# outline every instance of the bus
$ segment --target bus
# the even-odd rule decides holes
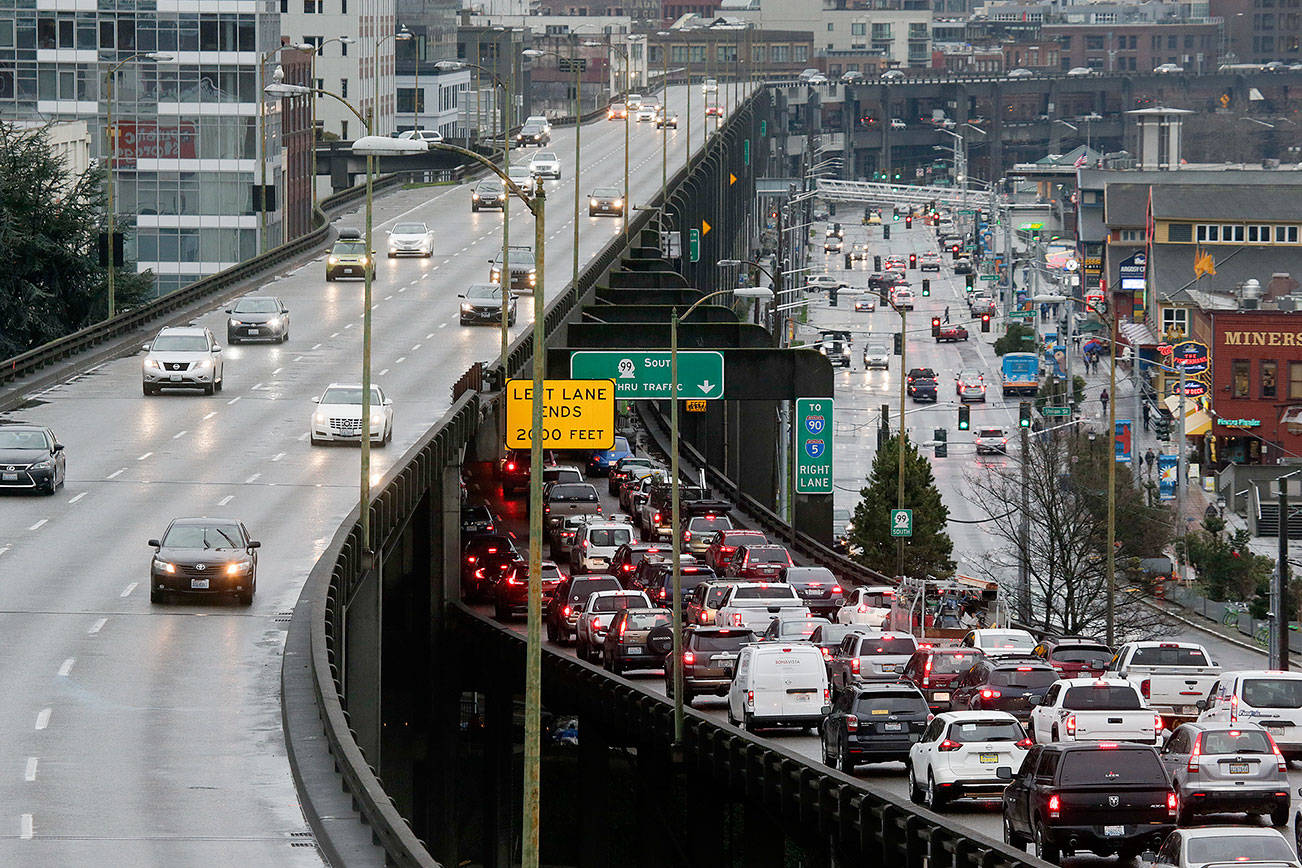
[[[1003,396],[1016,395],[1036,395],[1038,391],[1040,369],[1038,356],[1034,353],[1007,353],[1002,358],[1002,392]]]

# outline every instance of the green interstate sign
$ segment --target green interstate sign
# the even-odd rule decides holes
[[[802,398],[796,400],[796,477],[795,490],[797,494],[833,494],[833,447],[834,413],[833,400],[829,398]]]

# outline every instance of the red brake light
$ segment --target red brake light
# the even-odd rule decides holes
[[[1151,696],[1151,679],[1143,679],[1140,683],[1140,690],[1142,695],[1145,699],[1149,699]]]
[[[838,585],[834,585],[830,592],[834,594],[843,593],[842,587]]]
[[[1195,773],[1199,771],[1199,760],[1201,755],[1202,745],[1202,734],[1200,731],[1196,736],[1190,755],[1187,766],[1188,771]]]
[[[620,623],[621,625],[619,632],[619,637],[622,639],[625,634],[627,627],[627,619]]]
[[[1076,719],[1074,714],[1067,716],[1065,723],[1065,728],[1068,735],[1075,736],[1076,732]]]
[[[854,715],[847,715],[845,718],[846,729],[851,732],[857,731],[858,725],[858,718]]]
[[[828,648],[822,646],[820,649],[825,661],[831,659],[831,654]]]
[[[476,556],[471,555],[466,558],[468,564],[472,564],[476,562]]]
[[[1160,734],[1165,728],[1164,722],[1162,716],[1159,714],[1155,714],[1155,719],[1154,723],[1155,729],[1155,734]]]
[[[693,652],[689,651],[685,651],[682,655],[682,663],[685,665],[694,665],[695,661],[695,656]]]
[[[983,689],[980,696],[984,699],[1000,698],[1002,694],[998,689]]]
[[[753,708],[754,704],[754,691],[752,690],[747,692],[747,706]]]
[[[1027,737],[1020,740],[1015,743],[1016,748],[1028,749],[1033,746],[1034,742],[1031,738]]]
[[[1173,817],[1177,816],[1177,810],[1178,806],[1176,793],[1172,791],[1173,792],[1168,792],[1166,801],[1169,816]]]
[[[1281,773],[1287,773],[1287,763],[1280,749],[1271,735],[1267,734],[1267,737],[1270,741],[1272,750],[1276,757],[1278,769]]]
[[[961,744],[948,739],[945,739],[938,747],[939,750],[943,752],[948,752],[960,749]]]
[[[1061,805],[1060,795],[1054,794],[1049,797],[1047,807],[1051,818],[1056,818],[1060,817]]]
[[[568,606],[564,606],[562,611],[562,615],[568,617],[573,612],[572,607]]]
[[[1015,671],[1024,672],[1028,672],[1033,671],[1032,667],[1028,666],[1021,667],[1017,667]]]
[[[859,674],[861,671],[861,666],[860,659],[856,657],[851,659],[850,664],[851,674]]]
[[[601,619],[598,617],[593,617],[591,624],[592,629],[601,629]]]
[[[507,471],[513,471],[517,468],[514,462],[508,462],[507,467]]]

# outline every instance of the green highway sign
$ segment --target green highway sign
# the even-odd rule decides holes
[[[979,275],[979,279],[983,281],[994,281],[998,280],[998,275],[992,274],[983,274]]]
[[[796,400],[796,479],[795,490],[797,494],[832,494],[833,442],[833,400],[829,398],[801,398]]]
[[[1035,311],[1023,310],[1012,311],[1007,314],[1008,318],[1012,319],[1021,318],[1033,318]]]
[[[671,397],[671,353],[666,351],[616,350],[612,351],[574,351],[571,355],[571,370],[578,379],[608,379],[616,382],[615,395],[617,400],[657,400]],[[719,351],[681,351],[677,353],[678,373],[678,397],[685,399],[721,399],[724,395],[724,356]]]
[[[913,526],[912,509],[891,509],[891,516],[890,533],[891,537],[911,537]]]
[[[1057,407],[1047,406],[1043,408],[1043,415],[1047,417],[1056,416],[1069,416],[1071,411],[1069,407]]]
[[[689,230],[689,260],[694,263],[699,261],[700,257],[700,230],[693,228]]]
[[[744,165],[749,166],[750,164],[750,139],[745,139],[743,143],[743,147]]]
[[[960,215],[970,216],[976,213],[972,210],[958,210],[956,213]]]

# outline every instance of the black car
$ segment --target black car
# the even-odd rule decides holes
[[[663,608],[635,608],[619,610],[606,633],[600,653],[603,667],[617,675],[628,669],[661,669],[665,658],[661,655],[654,654],[648,646],[648,634],[657,628],[666,628],[671,624],[672,612]]]
[[[741,628],[724,628],[708,626],[692,626],[685,630],[683,636],[683,702],[689,705],[696,695],[726,696],[733,677],[736,661],[742,647],[755,641],[752,630]],[[673,696],[673,666],[665,663],[666,695]]]
[[[495,519],[489,508],[483,505],[462,505],[460,509],[460,521],[461,535],[467,538],[474,535],[485,533],[492,533],[495,529]]]
[[[646,557],[664,554],[668,550],[665,544],[634,541],[620,545],[612,557],[607,572],[619,577],[623,580],[630,579],[639,566]]]
[[[937,380],[937,373],[932,369],[927,367],[909,369],[907,375],[906,382],[910,384],[916,379],[928,379]]]
[[[494,604],[496,618],[500,621],[507,621],[513,614],[527,614],[529,579],[529,565],[526,559],[515,558],[509,562],[509,568],[501,571],[494,584],[491,594]],[[555,563],[551,561],[541,561],[541,589],[542,605],[546,606],[564,577]]]
[[[461,583],[464,594],[471,599],[481,598],[486,594],[503,570],[503,565],[508,565],[518,557],[512,538],[502,533],[486,533],[474,537],[465,544],[461,561]]]
[[[655,462],[650,458],[630,455],[618,460],[608,473],[608,493],[613,496],[618,495],[621,487],[624,482],[635,478],[636,474],[655,468]]]
[[[970,274],[974,271],[972,263],[968,258],[959,258],[954,261],[953,268],[955,274]]]
[[[822,625],[828,623],[825,619],[808,614],[801,616],[780,616],[772,619],[765,630],[756,639],[761,642],[807,643],[814,632]]]
[[[227,343],[231,345],[250,340],[270,340],[281,343],[288,341],[290,319],[288,309],[279,297],[249,296],[238,300],[235,305],[224,310],[228,314],[227,333]]]
[[[623,590],[620,580],[608,575],[565,578],[557,587],[543,613],[548,641],[563,645],[574,637],[578,615],[591,594],[598,591]]]
[[[526,449],[508,449],[499,463],[499,477],[502,487],[503,495],[508,496],[521,491],[528,491],[531,483],[531,451]]]
[[[623,194],[619,189],[611,187],[600,187],[593,190],[589,197],[588,213],[590,217],[599,215],[614,216],[621,216],[624,212]]]
[[[788,566],[779,573],[779,580],[791,585],[806,604],[812,613],[831,617],[844,603],[843,590],[834,574],[827,567],[807,566]]]
[[[155,549],[150,568],[150,599],[152,603],[164,602],[169,593],[187,593],[206,596],[230,593],[241,605],[251,605],[256,589],[257,551],[262,543],[252,539],[242,522],[226,519],[182,518],[172,520],[161,539],[152,539],[147,543]]]
[[[645,583],[644,588],[651,602],[656,605],[672,606],[673,572],[671,558],[661,555],[646,558],[641,566],[648,569],[638,569]],[[686,562],[680,556],[680,596],[685,597],[693,591],[700,583],[718,578],[713,569],[696,561]]]
[[[819,725],[823,762],[851,775],[858,763],[901,761],[907,759],[912,744],[919,740],[931,716],[925,697],[911,684],[884,684],[840,692],[835,698],[830,712]]]
[[[479,182],[473,190],[471,198],[472,212],[477,212],[486,208],[504,210],[507,196],[503,184],[498,180],[485,180]]]
[[[1100,856],[1119,854],[1123,863],[1149,848],[1156,850],[1166,836],[1177,827],[1178,799],[1154,747],[1125,743],[1081,742],[1032,746],[1002,796],[1004,842],[1018,848],[1032,842],[1036,856],[1053,864],[1084,849]]]
[[[13,425],[0,428],[0,489],[29,490],[51,495],[64,484],[66,472],[66,458],[63,445],[57,441],[51,429],[41,426]]]
[[[502,292],[500,285],[496,283],[476,283],[470,285],[464,294],[458,296],[461,300],[459,325],[486,324],[501,324]],[[517,299],[508,295],[507,306],[508,325],[514,325],[517,317]]]
[[[1030,701],[1032,697],[1042,698],[1047,691],[1058,679],[1058,673],[1052,666],[1032,658],[1023,659],[1003,657],[979,659],[954,683],[950,699],[950,710],[996,710],[1008,712],[1022,719],[1028,719],[1033,706]]]
[[[516,146],[532,145],[542,147],[550,142],[550,130],[544,123],[533,121],[527,121],[516,135]]]
[[[907,389],[909,395],[915,402],[922,403],[926,402],[935,403],[938,399],[938,384],[935,379],[919,377],[908,384]]]
[[[510,277],[508,289],[512,291],[532,292],[536,286],[537,277],[535,253],[531,247],[523,246],[510,246],[507,251],[510,264]],[[502,259],[500,252],[490,262],[489,282],[501,283]]]

